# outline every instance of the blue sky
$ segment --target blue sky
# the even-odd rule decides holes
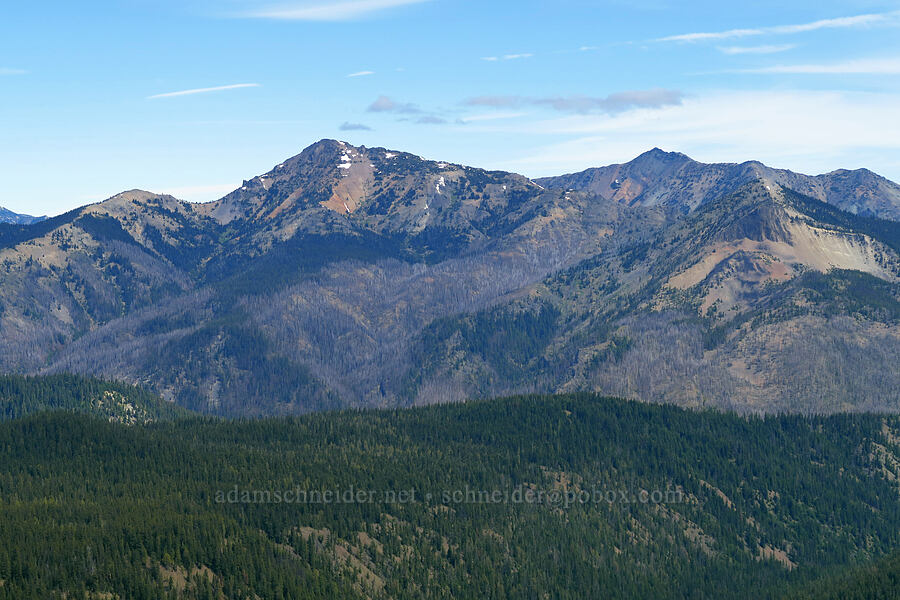
[[[476,2],[457,0],[89,0],[6,3],[0,10],[0,206],[30,214],[54,214],[137,187],[196,201],[215,199],[323,137],[406,150],[426,157],[542,176],[627,160],[654,146],[686,153],[699,160],[737,162],[750,159],[809,173],[864,166],[900,181],[900,2],[843,1],[726,3],[649,0],[593,2],[582,0]]]

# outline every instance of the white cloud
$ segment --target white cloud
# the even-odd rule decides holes
[[[146,97],[149,99],[153,99],[173,97],[215,92],[235,89],[261,87],[259,83],[242,83],[240,84],[235,84],[204,88],[199,88],[163,93],[153,95]]]
[[[893,179],[900,179],[900,169],[895,158],[900,150],[900,121],[896,117],[900,94],[884,93],[824,91],[769,91],[743,92],[728,91],[686,98],[682,104],[658,109],[640,109],[614,115],[575,115],[516,125],[486,124],[480,128],[484,132],[554,137],[569,136],[568,141],[521,152],[518,158],[490,166],[524,172],[533,176],[572,171],[626,160],[654,146],[684,152],[696,159],[711,162],[759,160],[771,165],[811,173],[819,173],[841,168],[867,167]]]
[[[718,50],[723,53],[730,55],[753,54],[769,54],[778,53],[790,50],[797,46],[794,44],[784,44],[780,45],[770,45],[748,46],[737,46],[719,47]]]
[[[245,17],[289,20],[322,21],[342,21],[356,19],[382,10],[425,2],[429,0],[348,0],[340,2],[329,2],[318,4],[305,3],[275,6],[245,13]]]
[[[773,26],[760,28],[748,28],[734,29],[717,32],[695,32],[664,37],[656,39],[657,42],[692,42],[716,40],[771,34],[792,34],[824,29],[859,27],[879,24],[892,23],[897,24],[900,11],[891,11],[893,12],[868,14],[837,18],[820,20],[802,24]]]
[[[893,75],[900,74],[900,58],[889,58],[885,59],[862,59],[843,61],[833,63],[781,65],[738,71],[745,73],[774,74],[854,74]]]
[[[0,67],[0,76],[24,75],[28,72],[22,69]]]
[[[348,78],[362,77],[367,76],[373,75],[376,73],[373,71],[366,70],[362,71],[351,73],[345,76]]]

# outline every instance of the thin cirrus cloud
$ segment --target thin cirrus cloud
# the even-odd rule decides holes
[[[364,124],[360,123],[344,122],[339,128],[340,131],[372,131],[372,128]]]
[[[728,55],[758,55],[780,53],[796,48],[796,44],[783,44],[779,45],[738,46],[717,47],[719,51]]]
[[[580,95],[533,98],[518,96],[482,96],[471,98],[463,103],[469,106],[480,106],[496,108],[510,108],[528,105],[543,106],[561,112],[584,114],[595,112],[614,114],[637,108],[659,108],[681,104],[684,95],[681,91],[665,89],[650,89],[648,90],[631,90],[614,93],[604,97],[593,97]]]
[[[202,88],[197,88],[157,94],[149,96],[146,99],[156,99],[176,97],[225,91],[246,88],[255,88],[261,85],[257,83],[242,83],[212,87]]]
[[[367,70],[363,70],[346,75],[347,78],[352,78],[370,76],[376,73],[373,71]]]
[[[459,122],[464,124],[468,123],[472,123],[501,120],[518,118],[529,115],[525,112],[502,112],[498,113],[489,113],[472,115],[460,118]]]
[[[490,56],[482,57],[481,60],[489,62],[493,62],[515,60],[525,59],[533,57],[533,53],[519,53],[515,54],[508,54],[497,56]]]
[[[419,114],[423,112],[419,107],[411,103],[404,103],[398,102],[385,95],[380,95],[367,109],[368,112],[381,113],[412,114]]]
[[[429,0],[346,0],[335,2],[297,2],[253,10],[239,15],[248,18],[309,21],[346,21],[365,17],[378,12],[399,7],[427,2]]]
[[[444,124],[448,122],[445,119],[432,115],[425,115],[415,120],[415,124]]]
[[[829,63],[812,64],[778,65],[767,67],[741,70],[736,72],[744,73],[767,74],[803,74],[844,75],[895,75],[900,74],[900,58],[889,58],[885,59],[863,59],[851,60]]]
[[[447,120],[429,111],[424,111],[417,104],[396,101],[388,96],[380,95],[367,109],[368,112],[375,113],[393,114],[398,116],[398,121],[407,122],[418,125],[435,125],[446,124]]]
[[[819,20],[801,24],[772,26],[759,28],[745,28],[733,29],[717,32],[697,32],[668,36],[655,39],[656,42],[697,42],[719,40],[773,34],[793,34],[828,29],[860,27],[884,24],[897,24],[900,20],[900,11],[885,12]]]

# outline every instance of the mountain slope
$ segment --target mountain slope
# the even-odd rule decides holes
[[[4,329],[0,342],[0,368],[4,371],[34,371],[44,364],[49,353],[57,351],[78,337],[135,311],[163,303],[166,299],[185,294],[196,287],[191,275],[203,253],[210,251],[215,240],[210,220],[195,215],[189,205],[170,197],[132,191],[33,225],[0,231],[0,288],[0,320]]]
[[[46,219],[46,217],[34,217],[29,215],[19,214],[13,212],[0,206],[0,224],[29,225],[40,221]]]
[[[851,170],[838,170],[815,177],[769,167],[758,162],[705,164],[693,160],[681,153],[667,152],[654,148],[628,163],[588,169],[583,172],[535,180],[541,185],[551,189],[570,189],[583,191],[631,205],[664,206],[682,212],[691,211],[707,200],[732,193],[752,181],[762,180],[788,188],[805,195],[833,205],[849,213],[900,221],[900,186],[866,169]]]
[[[634,398],[700,406],[710,404],[739,410],[772,411],[899,410],[900,380],[887,366],[900,359],[900,261],[895,238],[880,233],[884,228],[895,233],[898,227],[836,211],[828,218],[816,212],[819,202],[761,182],[705,204],[642,241],[623,239],[603,253],[548,278],[527,297],[473,316],[465,315],[433,323],[418,340],[416,362],[410,370],[410,392],[417,401],[427,401],[421,390],[453,382],[446,394],[458,399],[517,391],[589,389]]]
[[[649,400],[750,410],[822,411],[900,408],[897,375],[877,365],[892,364],[900,354],[896,314],[900,236],[896,222],[845,211],[764,178],[722,177],[733,165],[702,165],[682,156],[653,151],[618,169],[632,180],[609,198],[586,190],[553,189],[520,176],[428,160],[401,152],[323,140],[216,202],[197,205],[136,189],[30,226],[0,225],[0,370],[22,373],[80,373],[136,383],[190,409],[221,414],[288,414],[346,406],[393,406],[514,393],[590,390]],[[893,202],[890,189],[874,187],[870,204]],[[691,179],[672,189],[659,183]]]

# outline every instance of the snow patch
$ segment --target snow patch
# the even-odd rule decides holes
[[[448,163],[440,162],[436,164],[436,166],[441,169],[444,169],[448,167]]]
[[[387,152],[385,154],[385,159],[389,159],[393,158],[397,156],[395,153]]]
[[[436,184],[436,193],[439,194],[441,193],[441,188],[445,186],[446,185],[444,176],[441,176]]]

